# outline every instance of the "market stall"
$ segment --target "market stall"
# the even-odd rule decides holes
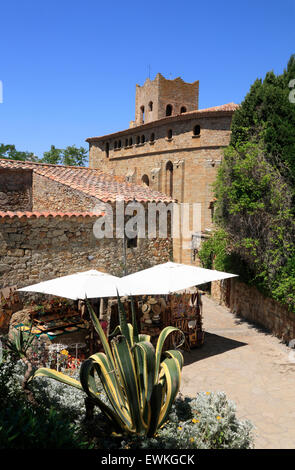
[[[143,296],[150,300],[142,304],[141,331],[151,335],[155,341],[162,328],[170,325],[178,328],[185,334],[185,339],[184,348],[189,351],[192,347],[198,347],[202,345],[204,341],[204,335],[202,317],[202,295],[205,294],[196,287],[212,281],[220,280],[237,276],[233,274],[178,263],[168,262],[132,274],[120,279],[120,288],[128,295],[137,296]],[[177,333],[171,336],[169,347],[178,344]],[[163,301],[166,305],[163,309]]]
[[[81,272],[70,275],[57,278],[19,289],[20,292],[29,292],[49,295],[54,297],[49,301],[46,301],[39,305],[32,302],[30,310],[30,318],[33,323],[32,333],[39,337],[50,339],[51,344],[56,343],[68,344],[85,343],[85,350],[80,352],[81,355],[85,353],[90,354],[96,351],[99,339],[94,329],[83,299],[89,299],[95,311],[99,316],[100,300],[103,297],[113,297],[117,295],[117,288],[120,278],[95,270],[90,270],[85,272]],[[29,329],[27,325],[18,324],[15,328]],[[106,328],[105,321],[102,326]]]
[[[180,329],[184,333],[185,337],[184,349],[189,350],[192,348],[201,346],[204,341],[204,335],[202,319],[202,302],[201,298],[204,292],[194,289],[189,292],[183,292],[166,295],[145,296],[134,296],[134,304],[138,328],[141,333],[150,335],[152,343],[156,344],[157,339],[162,329],[168,326],[174,326]],[[107,306],[104,310],[103,319],[109,326],[108,332],[112,332],[118,323],[118,304],[117,299],[110,299]],[[127,314],[127,320],[131,322],[131,302],[129,297],[121,297],[121,301]],[[179,335],[175,333],[169,337],[169,344],[167,343],[166,347],[175,347],[179,342]]]
[[[99,339],[90,320],[88,311],[86,307],[86,298],[91,302],[107,335],[111,334],[118,322],[118,307],[117,294],[118,292],[127,314],[127,320],[131,320],[131,305],[130,296],[134,297],[134,302],[138,327],[141,332],[151,336],[151,340],[155,343],[162,329],[166,326],[177,326],[185,335],[184,347],[188,350],[202,345],[204,341],[204,333],[202,323],[202,292],[196,287],[209,282],[233,277],[236,275],[187,265],[169,262],[120,278],[94,270],[84,272],[55,279],[24,288],[18,290],[25,292],[36,292],[78,300],[75,311],[59,312],[57,316],[52,316],[34,319],[35,334],[39,334],[36,330],[41,330],[41,334],[46,334],[55,337],[59,335],[64,339],[64,334],[79,330],[85,330],[85,340],[88,353],[93,354],[99,347]],[[171,336],[169,347],[177,344],[177,333]]]

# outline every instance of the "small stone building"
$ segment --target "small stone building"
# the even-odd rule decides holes
[[[123,275],[125,267],[128,273],[170,260],[172,255],[171,235],[169,231],[166,238],[155,237],[151,238],[145,237],[132,239],[118,238],[114,228],[113,236],[108,238],[96,238],[93,229],[96,222],[104,216],[107,204],[116,210],[116,200],[121,200],[125,206],[130,202],[140,202],[145,209],[149,202],[171,203],[171,198],[144,186],[127,183],[122,177],[105,174],[100,170],[81,167],[70,167],[0,159],[0,289],[16,285],[20,287],[56,277],[90,269],[98,269],[118,276]]]
[[[205,109],[198,110],[199,96],[199,82],[186,83],[180,78],[168,80],[158,73],[154,80],[147,79],[143,86],[136,85],[135,118],[128,129],[102,136],[86,138],[89,145],[89,163],[91,168],[98,168],[111,174],[123,176],[126,181],[147,186],[154,190],[164,193],[180,203],[198,203],[201,208],[201,231],[203,236],[213,228],[212,220],[214,205],[212,186],[216,176],[216,172],[222,158],[224,148],[229,144],[232,116],[238,105],[232,103]],[[173,239],[173,252],[175,261],[189,263],[194,261],[193,239],[191,237],[189,249],[182,249],[182,239]]]

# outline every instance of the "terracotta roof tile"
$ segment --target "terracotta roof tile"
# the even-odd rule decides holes
[[[6,217],[11,218],[15,217],[19,218],[23,217],[30,218],[35,218],[46,217],[44,218],[53,217],[61,217],[65,218],[76,217],[96,217],[104,215],[103,211],[99,213],[91,212],[49,212],[44,211],[40,212],[36,211],[31,212],[27,211],[0,211],[0,218],[4,218]]]
[[[0,169],[3,168],[14,170],[21,169],[30,169],[35,173],[82,192],[87,195],[94,197],[104,202],[115,202],[117,198],[126,201],[131,201],[146,202],[150,201],[161,202],[172,202],[171,198],[157,191],[154,191],[145,186],[137,185],[125,182],[124,177],[106,174],[99,170],[82,167],[55,165],[46,164],[3,159],[0,158]]]
[[[186,115],[196,113],[200,114],[210,112],[222,112],[226,111],[233,112],[239,108],[239,105],[233,102],[231,102],[226,104],[213,107],[206,108],[194,111],[190,111],[185,113],[182,113]]]

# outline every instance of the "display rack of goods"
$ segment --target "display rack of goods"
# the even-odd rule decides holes
[[[10,319],[13,313],[21,309],[22,307],[22,303],[19,298],[18,292],[16,290],[18,286],[10,286],[12,287],[7,287],[0,289],[0,328],[7,328],[9,325]]]
[[[57,316],[63,318],[72,315],[77,314],[77,308],[70,301],[57,299],[54,299],[38,304],[35,301],[31,302],[31,314],[33,318],[42,319],[44,316],[49,317],[51,314],[53,319]]]
[[[189,351],[191,348],[200,347],[204,342],[204,335],[202,317],[202,303],[201,296],[204,294],[200,290],[193,293],[186,293],[170,296],[169,303],[171,311],[171,324],[181,330],[185,336],[184,349]],[[176,344],[179,335],[175,334],[173,340]]]

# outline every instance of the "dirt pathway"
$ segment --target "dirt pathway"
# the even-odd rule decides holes
[[[181,392],[188,395],[193,396],[199,391],[224,391],[229,399],[233,400],[237,407],[237,415],[242,419],[248,419],[254,424],[256,433],[255,448],[270,449],[295,448],[295,354],[278,339],[239,318],[206,296],[204,296],[204,326],[206,334],[204,347],[185,354],[185,364],[182,376]]]

